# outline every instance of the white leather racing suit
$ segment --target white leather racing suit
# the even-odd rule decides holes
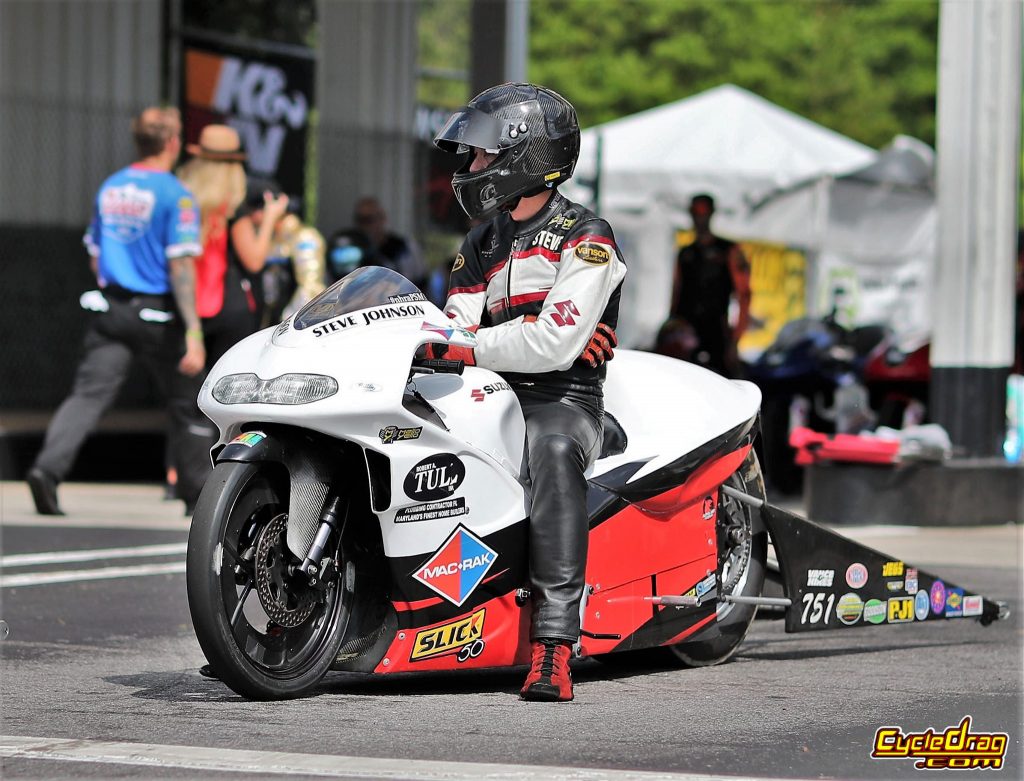
[[[589,522],[586,506],[587,485],[584,472],[601,451],[603,410],[602,386],[606,366],[592,367],[579,358],[599,323],[616,327],[620,289],[626,270],[608,223],[556,192],[537,215],[519,224],[504,213],[473,229],[466,238],[453,268],[446,313],[464,327],[477,326],[476,364],[500,373],[517,393],[526,419],[532,500],[530,523],[530,574],[533,605],[532,639],[547,638],[575,642],[580,635],[579,607],[584,582]]]

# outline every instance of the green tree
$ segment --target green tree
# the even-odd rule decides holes
[[[676,100],[723,83],[733,83],[869,145],[880,146],[902,131],[934,144],[934,104],[936,85],[937,3],[878,0],[859,2],[800,2],[696,0],[531,0],[530,47],[530,78],[565,93],[577,106],[583,125],[591,125]]]
[[[467,89],[470,54],[470,0],[419,0],[417,7],[418,15],[418,58],[419,74],[417,96],[419,102],[430,106],[455,107],[468,101]]]

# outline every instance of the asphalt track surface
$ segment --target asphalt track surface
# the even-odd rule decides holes
[[[1021,528],[1013,526],[948,529],[853,527],[843,533],[1011,605],[1012,618],[984,629],[972,619],[786,636],[779,621],[757,621],[734,661],[716,668],[612,667],[588,659],[574,667],[577,699],[569,704],[525,704],[516,697],[524,670],[373,677],[332,673],[311,697],[292,702],[250,703],[196,672],[204,660],[192,632],[185,596],[183,553],[188,528],[180,503],[162,503],[156,486],[62,485],[65,520],[35,517],[24,485],[0,482],[0,615],[10,632],[0,643],[0,777],[7,779],[106,778],[283,778],[583,780],[753,778],[1021,778],[1022,723]],[[1002,770],[916,770],[913,759],[873,759],[869,756],[876,728],[893,724],[905,731],[944,730],[972,716],[971,732],[1005,732],[1009,740]]]

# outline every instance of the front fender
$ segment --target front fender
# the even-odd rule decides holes
[[[287,546],[300,559],[304,559],[310,549],[319,526],[322,509],[329,493],[338,491],[339,476],[345,473],[349,455],[346,451],[346,443],[311,431],[285,426],[272,426],[246,432],[236,437],[215,454],[215,462],[272,462],[282,464],[288,470],[290,482]]]

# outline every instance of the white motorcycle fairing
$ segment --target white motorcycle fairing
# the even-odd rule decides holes
[[[379,523],[385,552],[409,604],[422,603],[427,593],[460,607],[486,577],[523,578],[525,551],[499,555],[492,538],[513,539],[512,527],[525,523],[530,511],[528,476],[524,462],[525,426],[517,395],[497,373],[468,366],[462,375],[409,373],[415,351],[429,341],[473,346],[475,335],[455,326],[403,278],[385,269],[363,269],[345,278],[283,323],[253,335],[233,347],[214,367],[200,392],[200,407],[220,428],[216,457],[238,452],[254,435],[272,436],[275,425],[313,432],[360,447],[369,477],[372,510]],[[623,350],[609,363],[606,384],[606,445],[619,444],[587,472],[593,483],[633,500],[654,496],[679,484],[700,460],[736,446],[755,422],[760,395],[753,384],[726,380],[700,368],[654,354]],[[329,484],[331,464],[310,460],[289,469],[291,482],[287,544],[300,561],[307,555],[316,533]],[[255,384],[293,375],[314,375],[335,381],[336,392],[309,403],[269,403],[264,391],[226,404],[219,385],[243,375],[255,375]],[[346,305],[344,285],[371,277],[404,283],[397,293],[355,309]],[[455,577],[463,562],[475,562],[472,577]],[[448,550],[454,563],[427,559]],[[454,586],[441,576],[455,576]]]

